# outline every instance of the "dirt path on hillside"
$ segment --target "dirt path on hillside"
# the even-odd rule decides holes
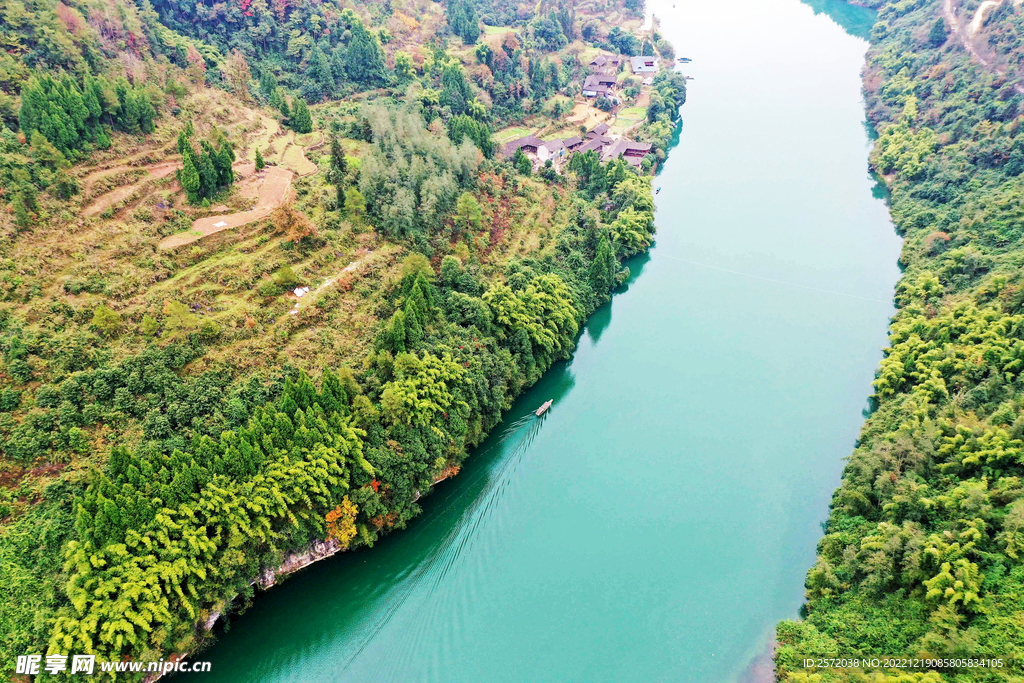
[[[287,312],[291,315],[297,315],[302,304],[308,304],[315,299],[316,296],[335,283],[340,278],[346,274],[354,271],[376,253],[371,250],[356,260],[349,263],[346,267],[311,291],[307,292],[303,297],[297,300],[292,309]]]
[[[160,242],[159,249],[174,249],[191,243],[218,232],[242,226],[261,219],[267,216],[285,201],[294,174],[290,170],[275,166],[269,166],[257,175],[252,164],[235,165],[235,170],[249,177],[242,181],[242,191],[254,191],[258,199],[256,206],[249,210],[232,214],[211,216],[197,219],[189,231],[169,236]]]
[[[980,5],[977,10],[974,17],[969,26],[968,35],[972,37],[980,30],[988,14],[993,10],[1001,5],[1004,0],[984,0]]]
[[[943,0],[943,14],[948,26],[956,39],[978,63],[999,75],[1006,75],[1006,70],[992,64],[978,49],[974,41],[974,37],[981,28],[989,11],[1002,4],[1002,0],[985,0],[978,9],[971,23],[966,27],[961,26],[958,16],[958,9],[954,4],[954,0]],[[1017,93],[1024,94],[1024,85],[1014,82],[1013,87]],[[1014,0],[1016,4],[1020,0]]]
[[[141,168],[147,171],[148,175],[135,183],[116,188],[105,194],[101,195],[82,210],[82,216],[87,217],[96,215],[126,198],[142,185],[148,182],[168,176],[178,168],[178,162],[164,162]],[[87,195],[93,183],[100,178],[111,174],[141,169],[140,167],[124,166],[105,170],[86,177],[86,184],[83,193]]]

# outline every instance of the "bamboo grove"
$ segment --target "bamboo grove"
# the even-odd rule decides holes
[[[0,675],[13,674],[17,654],[92,653],[102,660],[151,659],[204,647],[210,614],[242,609],[252,597],[260,572],[326,538],[349,550],[371,546],[383,535],[405,527],[438,477],[456,470],[523,390],[572,353],[582,323],[629,274],[623,260],[650,247],[654,234],[651,179],[619,159],[603,165],[593,153],[579,158],[564,174],[518,169],[500,158],[493,131],[532,115],[560,121],[588,71],[566,42],[581,38],[594,47],[622,40],[641,50],[635,36],[571,16],[572,3],[551,2],[535,15],[504,0],[449,3],[448,12],[414,22],[407,3],[271,3],[255,0],[212,6],[164,0],[119,6],[117,18],[98,0],[69,3],[6,3],[0,21],[10,40],[0,55],[0,193],[9,218],[0,219],[0,594]],[[319,170],[294,181],[295,203],[279,208],[251,235],[226,248],[200,241],[175,254],[156,248],[162,238],[187,230],[213,204],[239,200],[233,164],[251,157],[256,110],[309,141],[322,132],[324,145],[303,148]],[[666,74],[653,85],[654,110],[638,133],[655,144],[644,173],[665,158],[685,95],[685,79]],[[320,318],[287,315],[287,297],[298,284],[316,285],[342,273],[307,310]],[[294,339],[315,325],[324,331],[315,344],[354,349],[293,362]],[[132,184],[139,192],[93,216],[82,211],[93,200]],[[335,262],[363,257],[380,269],[355,284]],[[475,22],[486,17],[513,17],[512,31],[488,37]],[[146,168],[178,157],[182,166],[174,176],[146,179]],[[268,143],[255,148],[257,168],[273,162]],[[25,258],[47,240],[56,244],[39,259]],[[537,205],[547,213],[516,226]],[[416,59],[395,45],[416,45]],[[366,323],[357,335],[342,327]]]
[[[929,672],[804,671],[800,656],[848,654],[921,657],[994,656],[1018,659],[1024,652],[1020,620],[1024,581],[1024,318],[1022,177],[1024,162],[1021,98],[1009,78],[982,67],[948,31],[940,2],[931,0],[882,2],[864,76],[869,116],[879,132],[871,163],[889,184],[891,216],[905,240],[901,261],[906,271],[896,290],[897,312],[891,323],[888,348],[876,376],[873,408],[835,494],[815,565],[807,574],[804,620],[778,625],[777,679],[788,681],[1019,681],[1020,659],[1005,669],[951,669]],[[1000,32],[1020,32],[1019,10],[1004,8]]]
[[[295,367],[270,368],[244,379],[214,369],[197,375],[180,371],[216,342],[220,332],[181,304],[167,305],[160,327],[170,342],[108,366],[50,349],[68,370],[33,390],[19,382],[0,398],[14,407],[30,398],[35,406],[19,424],[4,415],[6,454],[28,463],[67,450],[88,448],[87,435],[99,425],[139,426],[142,438],[137,447],[114,446],[104,466],[80,480],[81,490],[55,484],[45,500],[8,526],[0,544],[0,589],[25,601],[3,601],[4,653],[36,651],[96,653],[101,659],[148,656],[198,648],[206,634],[198,625],[212,612],[242,605],[262,567],[276,566],[285,554],[331,536],[350,549],[373,544],[380,535],[399,528],[420,511],[417,501],[442,472],[458,465],[497,423],[513,399],[555,362],[568,358],[583,320],[628,273],[619,260],[648,247],[654,234],[651,184],[621,161],[590,166],[566,180],[579,189],[555,187],[566,221],[542,257],[511,259],[496,277],[483,275],[478,266],[446,254],[437,265],[416,252],[404,258],[401,277],[387,295],[389,312],[362,367],[316,372],[315,381]],[[366,110],[376,138],[349,190],[365,189],[363,221],[378,222],[398,240],[429,249],[481,221],[475,194],[482,178],[496,178],[512,194],[547,185],[518,175],[511,165],[488,162],[488,176],[473,161],[442,132],[433,137],[414,110]],[[441,209],[454,221],[435,220],[423,211],[407,229],[390,228],[388,209],[403,190],[416,197],[417,175],[395,170],[422,166],[435,169]],[[28,332],[16,318],[4,318],[6,367],[27,383],[34,374],[26,359],[51,342]],[[385,135],[387,127],[408,135]]]

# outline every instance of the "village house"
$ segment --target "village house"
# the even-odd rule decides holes
[[[580,153],[585,153],[589,151],[594,151],[600,154],[604,146],[603,142],[599,139],[595,138],[589,138],[589,139],[576,148],[573,152]]]
[[[602,71],[609,70],[618,71],[622,61],[622,57],[609,55],[598,54],[589,64],[591,71]]]
[[[524,154],[536,156],[540,147],[544,145],[544,142],[532,135],[529,135],[524,137],[514,140],[506,144],[503,149],[503,155],[507,158],[511,158],[517,150],[522,149]]]
[[[640,166],[644,157],[651,151],[652,145],[649,143],[640,143],[625,139],[621,139],[616,141],[602,150],[602,163],[620,157],[630,164],[636,167]]]
[[[615,76],[591,74],[587,77],[582,88],[582,93],[584,97],[612,97],[615,85],[617,80]]]
[[[574,136],[563,140],[563,142],[568,153],[574,152],[580,147],[584,144],[584,140],[578,136]]]
[[[658,70],[657,58],[653,56],[639,56],[629,58],[633,74],[656,74]]]
[[[557,163],[566,155],[566,147],[563,140],[557,139],[543,143],[539,148],[537,152],[538,160],[543,163],[550,159],[553,163]]]
[[[571,153],[585,153],[589,151],[594,151],[598,153],[602,162],[606,162],[620,157],[633,166],[639,168],[642,164],[643,158],[652,151],[651,143],[640,143],[624,138],[614,138],[609,135],[610,127],[607,123],[601,123],[586,133],[586,140],[580,145],[572,144]]]
[[[505,158],[511,159],[515,154],[517,150],[521,150],[536,166],[550,160],[557,165],[564,159],[567,153],[566,146],[562,140],[543,141],[533,135],[529,135],[509,142],[503,148],[502,153]]]
[[[593,151],[598,154],[603,163],[620,157],[633,166],[639,168],[644,157],[651,152],[652,147],[651,143],[641,143],[623,138],[616,138],[609,135],[610,127],[607,123],[601,123],[586,133],[586,138],[574,136],[568,138],[543,141],[533,135],[529,135],[507,143],[503,149],[503,155],[507,158],[513,157],[516,151],[521,149],[531,161],[535,169],[550,160],[556,171],[571,154]]]

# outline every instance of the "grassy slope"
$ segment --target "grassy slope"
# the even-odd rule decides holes
[[[111,149],[94,152],[71,170],[82,191],[65,203],[40,193],[39,223],[27,230],[16,230],[9,215],[0,216],[0,404],[0,433],[7,456],[0,460],[0,643],[0,672],[11,668],[15,654],[39,650],[49,640],[55,615],[68,607],[64,546],[76,534],[73,501],[105,466],[111,446],[137,447],[153,437],[145,417],[178,410],[177,448],[187,449],[189,436],[237,427],[252,408],[275,396],[284,378],[296,376],[298,367],[317,375],[325,368],[362,368],[384,316],[389,316],[407,245],[385,240],[370,227],[331,210],[334,187],[325,181],[321,130],[327,130],[332,103],[314,108],[315,132],[298,138],[278,125],[273,113],[220,91],[196,86],[194,77],[156,58],[131,63],[133,74],[174,95],[162,103],[157,130],[146,138],[115,135]],[[216,235],[174,251],[157,249],[162,237],[190,229],[193,219],[221,211],[188,206],[168,165],[177,163],[176,136],[190,119],[200,139],[218,127],[232,142],[239,160],[252,159],[258,147],[266,159],[300,173],[322,170],[294,181],[295,205],[319,227],[314,240],[292,242],[268,220]],[[504,177],[484,173],[474,192],[483,210],[482,230],[464,237],[452,250],[477,273],[482,285],[504,278],[508,262],[525,259],[545,265],[556,262],[580,219],[566,188],[532,179],[517,179],[512,187]],[[184,401],[216,395],[225,405],[188,423],[173,393],[130,395],[135,406],[116,401],[96,413],[68,411],[64,395],[44,401],[43,395],[77,372],[118,368],[153,349],[170,349],[176,344],[189,349],[175,373]],[[264,296],[260,290],[285,265],[315,291],[303,298],[299,315],[287,315],[296,300],[287,293]],[[418,42],[436,26],[441,6],[432,3],[418,30],[400,36],[387,50]],[[25,444],[24,436],[56,424],[65,436],[73,423],[76,443]],[[107,306],[120,316],[120,330],[102,333],[93,323],[93,312]],[[249,209],[254,199],[237,189],[213,201],[232,211]],[[364,141],[341,141],[354,165],[369,147]],[[188,304],[192,312],[183,325],[167,309],[167,302]],[[17,364],[31,375],[27,381],[11,379]],[[128,24],[137,20],[133,8],[127,8]],[[100,46],[117,54],[116,42]],[[364,92],[352,100],[374,99]]]
[[[106,213],[84,219],[73,216],[94,198],[67,205],[65,218],[22,232],[8,230],[3,263],[18,277],[10,279],[2,306],[11,331],[27,341],[33,380],[18,387],[22,405],[3,415],[5,436],[39,412],[35,397],[42,385],[58,382],[76,368],[112,366],[150,347],[185,341],[190,329],[172,333],[164,307],[167,300],[193,305],[193,325],[214,322],[217,333],[179,373],[186,382],[218,372],[228,387],[242,388],[250,377],[277,381],[278,368],[300,367],[317,374],[322,368],[360,367],[383,316],[391,314],[386,295],[395,286],[406,247],[383,239],[367,226],[337,218],[308,246],[296,245],[275,230],[270,220],[218,235],[173,252],[157,250],[158,240],[187,226],[205,210],[186,206],[173,177],[139,184],[137,191]],[[145,439],[141,416],[119,415],[80,426],[87,444],[77,449],[56,448],[33,462],[4,459],[2,501],[5,520],[0,556],[6,595],[0,610],[5,652],[11,655],[36,649],[48,639],[53,617],[66,602],[62,547],[74,534],[73,496],[80,495],[92,469],[103,467],[111,445],[137,445]],[[558,233],[572,218],[571,205],[563,200],[564,189],[526,178],[510,193],[498,176],[481,176],[478,192],[486,228],[468,239],[462,257],[477,262],[484,281],[497,279],[508,260],[527,256],[542,260],[553,257]],[[227,130],[243,159],[265,140],[257,112],[219,93],[201,91],[186,100],[180,118],[166,117],[141,151],[136,140],[120,139],[116,149],[94,157],[92,164],[74,170],[99,186],[91,195],[140,181],[136,174],[116,170],[131,163],[152,163],[176,158],[170,143],[189,115],[201,135],[216,122],[243,121]],[[335,192],[321,173],[295,181],[296,205],[322,226],[326,218],[323,201]],[[291,267],[300,282],[315,289],[303,299],[300,315],[286,314],[296,301],[288,293],[262,297],[258,287],[284,266]],[[91,326],[91,312],[103,304],[121,315],[120,333],[104,336]],[[235,192],[221,200],[231,208],[245,208],[246,201]],[[161,324],[158,337],[143,331],[145,315]],[[357,160],[366,143],[344,141],[351,158]],[[101,185],[113,173],[116,181]]]

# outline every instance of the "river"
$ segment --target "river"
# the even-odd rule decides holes
[[[630,282],[588,323],[572,361],[557,366],[517,402],[501,428],[470,459],[460,475],[423,500],[424,515],[372,548],[322,561],[258,598],[201,657],[212,660],[212,680],[225,683],[350,681],[483,682],[725,682],[743,680],[779,619],[796,617],[831,493],[858,434],[873,374],[884,346],[900,245],[867,164],[869,145],[859,79],[872,14],[866,10],[824,0],[736,0],[730,3],[653,0],[663,33],[691,63],[681,68],[692,79],[679,142],[657,180],[657,246],[632,262]],[[549,397],[555,405],[541,422],[528,414]]]

